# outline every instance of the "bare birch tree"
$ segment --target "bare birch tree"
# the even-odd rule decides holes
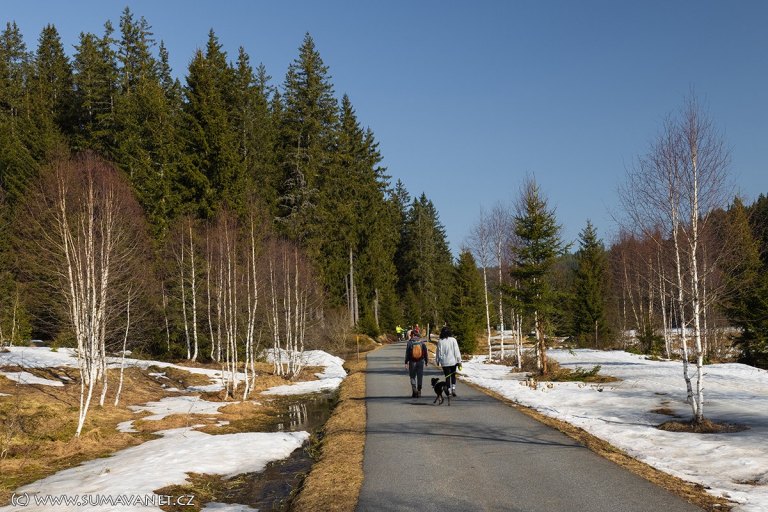
[[[504,280],[507,249],[509,245],[513,230],[512,223],[512,214],[505,208],[500,203],[496,203],[493,208],[488,218],[488,230],[499,279],[497,288],[499,316],[499,329],[501,348],[501,352],[499,357],[503,360],[506,357],[504,343],[504,333],[505,329],[504,318]]]
[[[201,258],[198,240],[200,236],[194,221],[191,217],[184,217],[178,222],[170,241],[171,247],[170,251],[175,262],[178,290],[178,299],[181,305],[181,313],[187,360],[196,361],[198,357],[200,341],[198,333],[198,316],[200,288],[198,277],[200,273]]]
[[[703,288],[707,274],[716,271],[717,261],[704,267],[704,233],[713,211],[725,205],[730,192],[727,180],[729,154],[722,138],[707,115],[702,110],[692,93],[679,114],[666,120],[661,133],[653,143],[646,157],[640,159],[629,172],[627,183],[620,193],[626,211],[631,222],[640,228],[646,236],[653,237],[650,227],[664,226],[671,237],[675,273],[674,285],[682,354],[683,374],[695,424],[704,421],[704,387],[703,383],[704,349],[702,338],[702,320],[705,309]],[[689,364],[689,329],[693,342],[696,382],[694,391]]]
[[[493,354],[491,336],[490,307],[488,279],[488,270],[491,264],[491,252],[489,230],[487,223],[487,218],[483,209],[481,208],[479,221],[472,229],[470,236],[470,245],[475,256],[482,269],[486,323],[486,329],[489,359],[493,359]]]
[[[268,325],[272,335],[275,373],[290,379],[296,378],[302,369],[305,338],[314,310],[317,306],[319,295],[311,267],[306,259],[299,252],[298,248],[286,242],[277,240],[272,242],[268,255],[269,283]]]
[[[48,281],[63,299],[68,322],[76,341],[81,391],[76,437],[81,434],[95,390],[99,382],[103,384],[102,401],[106,392],[106,339],[119,328],[116,322],[127,300],[127,285],[133,272],[137,254],[137,242],[142,225],[140,211],[127,183],[117,170],[95,155],[86,153],[73,158],[57,160],[43,175],[39,192],[31,195],[29,205],[31,242],[37,249],[38,271],[48,273]]]

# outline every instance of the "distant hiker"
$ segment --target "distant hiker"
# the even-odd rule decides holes
[[[403,338],[403,328],[399,325],[397,325],[396,328],[396,332],[398,340],[402,340]]]
[[[450,391],[452,396],[456,398],[455,386],[456,388],[456,374],[457,368],[461,365],[462,359],[457,340],[452,336],[452,332],[448,326],[443,326],[440,333],[436,351],[436,364],[442,367],[446,380],[446,385],[450,384]]]
[[[405,364],[408,369],[412,391],[412,397],[420,397],[421,395],[424,368],[428,363],[428,353],[426,344],[420,338],[418,329],[414,328],[411,332],[411,336],[407,343],[405,355]]]
[[[418,337],[420,337],[420,330],[418,324],[414,324],[413,327],[409,328],[407,334],[407,339],[411,339],[414,335]]]

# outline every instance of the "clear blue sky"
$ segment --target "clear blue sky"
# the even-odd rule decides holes
[[[678,109],[693,86],[732,150],[732,176],[737,189],[749,202],[768,190],[768,1],[747,1],[449,1],[225,1],[158,0],[142,1],[2,1],[2,21],[16,20],[31,51],[45,23],[55,24],[70,55],[81,31],[100,33],[106,19],[116,24],[125,5],[149,21],[157,39],[166,41],[175,74],[182,78],[195,49],[203,46],[212,27],[232,59],[243,45],[255,65],[262,61],[278,86],[308,31],[331,73],[337,96],[348,93],[362,124],[373,129],[393,181],[400,178],[413,196],[425,192],[437,207],[455,253],[479,217],[480,208],[490,209],[495,202],[512,203],[526,174],[534,176],[557,213],[566,240],[575,239],[589,217],[607,243],[617,229],[610,213],[617,211],[616,192],[632,159],[645,152],[666,114]]]

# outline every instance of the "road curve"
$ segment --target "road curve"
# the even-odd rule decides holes
[[[357,510],[361,512],[418,510],[447,512],[470,511],[572,512],[695,512],[701,509],[600,457],[558,431],[539,423],[504,403],[460,383],[451,406],[431,404],[434,398],[428,378],[442,374],[431,365],[426,372],[422,399],[410,398],[410,384],[403,364],[405,344],[400,342],[368,354],[366,382],[367,422],[364,461],[364,479]]]

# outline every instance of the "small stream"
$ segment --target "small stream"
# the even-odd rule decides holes
[[[308,449],[309,445],[305,445],[300,449],[296,450],[286,459],[270,463],[263,472],[240,475],[227,482],[217,501],[247,505],[262,511],[287,511],[291,494],[311,468],[313,461]],[[268,426],[267,431],[305,431],[315,434],[327,421],[337,400],[337,393],[331,394],[307,395],[297,397],[283,397],[275,399],[273,405],[277,404],[280,412],[276,415],[271,430]]]

